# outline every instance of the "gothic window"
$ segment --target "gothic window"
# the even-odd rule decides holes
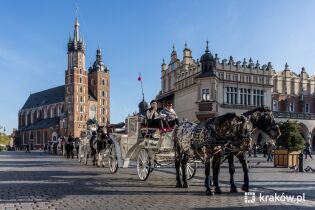
[[[102,85],[105,85],[105,81],[106,80],[102,79]]]
[[[80,97],[80,103],[84,102],[83,101],[83,99],[81,95]]]
[[[80,69],[80,74],[82,74],[82,69]],[[80,60],[81,62],[81,59]]]
[[[79,78],[79,83],[82,83],[82,77]]]
[[[83,106],[81,104],[80,108],[80,112],[83,113]]]
[[[82,86],[80,86],[79,91],[80,89],[80,93],[82,93]]]
[[[105,92],[103,90],[102,92],[102,96],[104,97],[105,96]]]
[[[94,79],[91,79],[91,86],[94,86]]]
[[[105,109],[103,107],[102,109],[102,113],[104,116],[105,112]]]

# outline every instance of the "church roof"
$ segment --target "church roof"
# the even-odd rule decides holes
[[[43,106],[56,103],[63,102],[65,98],[65,85],[61,85],[63,86],[60,86],[49,89],[35,93],[34,93],[30,95],[22,108],[23,109],[33,108],[41,106]]]
[[[53,127],[59,124],[60,117],[56,117],[54,118],[42,119],[38,121],[37,121],[34,123],[27,126],[20,130],[30,130],[43,129]]]

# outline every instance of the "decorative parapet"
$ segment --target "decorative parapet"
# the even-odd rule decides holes
[[[281,118],[296,119],[313,120],[315,120],[315,114],[306,113],[292,112],[275,112],[274,110],[273,114],[275,117],[276,118]]]

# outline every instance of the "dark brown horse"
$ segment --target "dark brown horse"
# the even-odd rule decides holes
[[[95,165],[99,166],[101,164],[97,164],[97,162],[100,158],[99,155],[102,150],[106,148],[106,144],[108,139],[108,136],[106,132],[104,131],[106,130],[105,126],[98,126],[97,131],[97,132],[94,131],[90,140],[91,155],[93,159],[93,165]]]
[[[276,124],[270,110],[263,107],[260,107],[238,116],[234,113],[229,113],[206,121],[198,124],[187,122],[182,123],[175,129],[173,134],[175,151],[175,157],[176,179],[177,180],[176,187],[188,187],[186,176],[186,170],[187,162],[193,158],[199,158],[205,163],[205,179],[206,195],[212,195],[210,184],[210,161],[212,157],[213,179],[216,193],[221,193],[218,178],[220,168],[222,153],[222,149],[230,149],[229,157],[232,156],[237,155],[243,167],[244,173],[244,190],[248,191],[249,185],[247,164],[245,158],[244,153],[250,149],[251,145],[251,134],[254,129],[258,128],[269,135],[274,138],[278,137],[280,133],[279,129]],[[231,172],[231,184],[233,182],[234,186],[231,185],[231,192],[233,187],[236,189],[233,178],[233,174]],[[182,169],[182,178],[183,184],[181,183],[179,170],[180,166]],[[233,159],[229,158],[229,163]]]

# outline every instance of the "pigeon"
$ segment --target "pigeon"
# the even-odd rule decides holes
[[[315,172],[315,169],[314,169],[310,167],[311,172]]]
[[[260,165],[260,162],[257,162],[256,165]]]
[[[296,165],[289,167],[291,169],[295,169]]]
[[[290,167],[288,167],[296,172],[298,171],[298,167],[299,166],[295,165]]]

